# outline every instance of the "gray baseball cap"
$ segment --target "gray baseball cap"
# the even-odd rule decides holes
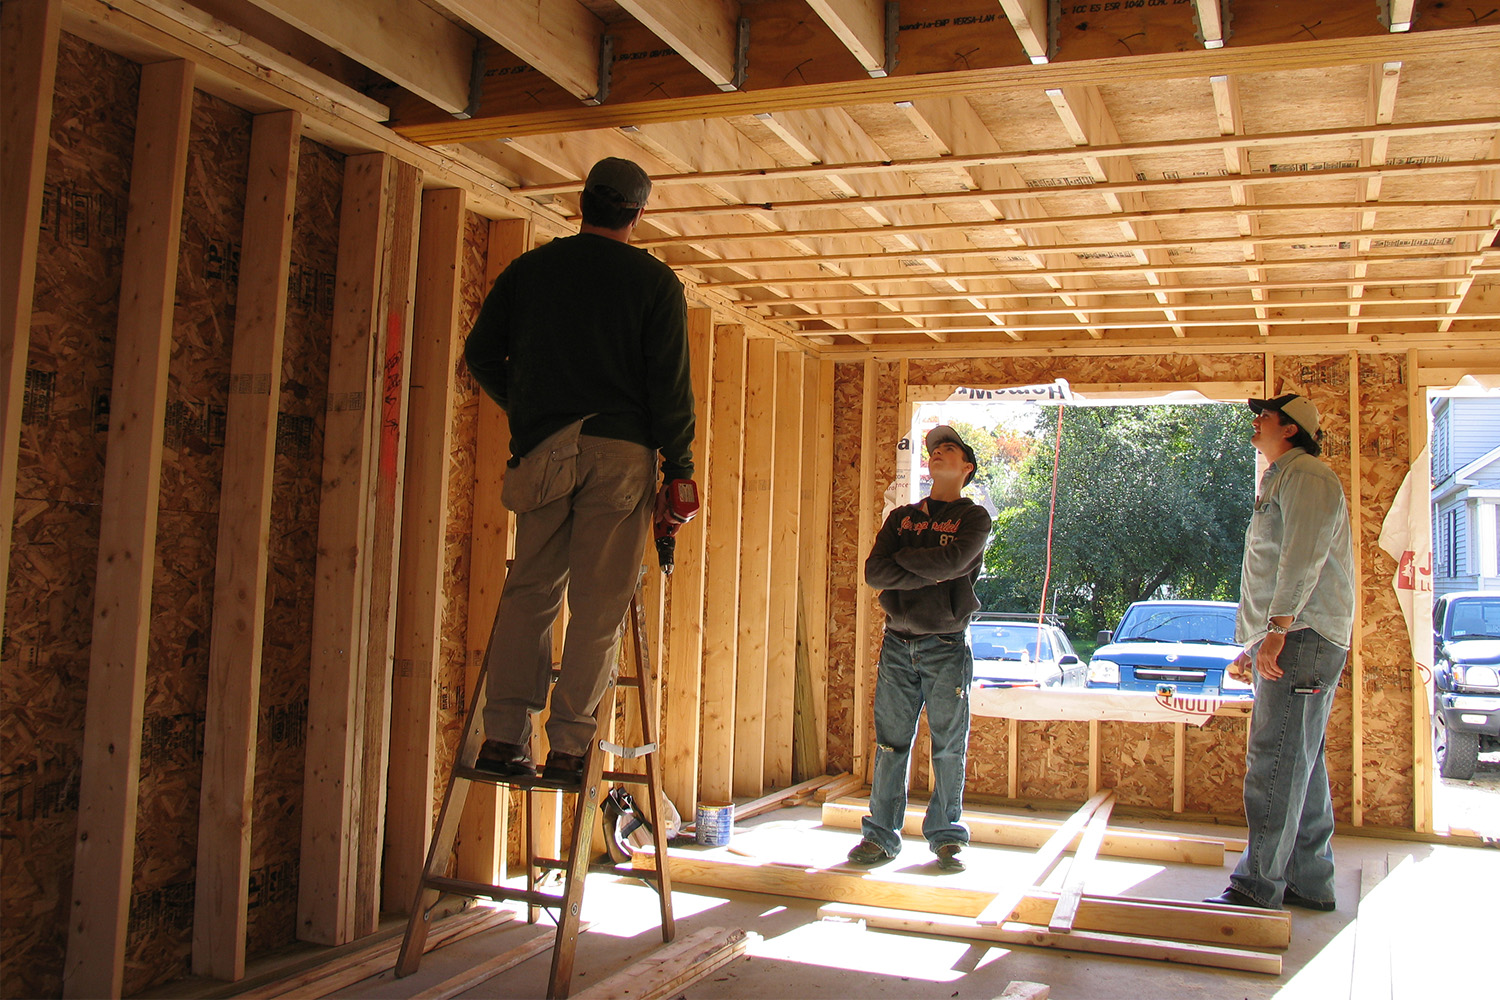
[[[1253,413],[1259,414],[1266,410],[1278,411],[1294,422],[1303,430],[1315,438],[1319,432],[1320,420],[1316,406],[1306,397],[1293,393],[1289,393],[1270,399],[1248,399],[1247,404]]]
[[[585,188],[597,196],[622,208],[639,209],[645,205],[652,189],[652,182],[644,170],[631,160],[615,157],[607,157],[596,162],[590,170],[585,182]]]
[[[964,485],[969,485],[977,471],[977,462],[974,450],[966,443],[951,425],[941,424],[928,431],[925,437],[925,444],[929,455],[937,445],[946,442],[952,442],[960,448],[964,455],[967,462],[973,467],[965,480]]]

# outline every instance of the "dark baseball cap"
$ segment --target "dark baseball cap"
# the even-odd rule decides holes
[[[925,437],[926,448],[929,454],[938,445],[945,442],[951,442],[957,445],[963,453],[966,461],[973,467],[964,481],[964,485],[968,485],[974,477],[977,471],[977,461],[974,450],[966,443],[951,425],[941,424],[928,431]]]
[[[595,163],[588,173],[584,188],[597,196],[622,208],[639,209],[645,205],[652,189],[652,182],[644,170],[632,160],[615,157],[607,157]]]

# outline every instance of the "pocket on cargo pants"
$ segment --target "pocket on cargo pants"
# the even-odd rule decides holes
[[[566,426],[544,439],[521,458],[517,466],[506,470],[502,487],[502,502],[507,509],[516,513],[530,512],[570,494],[577,486],[577,462],[580,449],[578,441],[584,419]]]

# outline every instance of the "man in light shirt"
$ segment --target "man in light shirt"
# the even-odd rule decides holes
[[[1335,909],[1332,839],[1334,815],[1325,763],[1325,731],[1351,639],[1355,595],[1349,513],[1343,488],[1333,471],[1316,457],[1321,453],[1319,415],[1313,402],[1295,393],[1247,402],[1254,415],[1251,443],[1269,463],[1261,479],[1245,539],[1236,638],[1245,647],[1231,665],[1231,674],[1253,682],[1255,702],[1250,726],[1244,794],[1249,841],[1224,893],[1207,902],[1267,908],[1289,905],[1324,911]]]

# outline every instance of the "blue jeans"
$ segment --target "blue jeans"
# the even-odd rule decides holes
[[[969,830],[960,822],[970,722],[969,691],[973,678],[972,653],[964,632],[903,638],[887,630],[881,647],[874,701],[876,750],[870,799],[870,815],[862,820],[863,835],[893,856],[899,852],[906,809],[910,753],[921,710],[926,705],[932,748],[933,787],[922,831],[933,851],[947,843],[968,844]]]
[[[1249,831],[1247,848],[1230,879],[1232,886],[1267,907],[1279,906],[1287,888],[1309,901],[1334,902],[1334,869],[1331,840],[1334,829],[1333,809],[1325,763],[1325,730],[1348,651],[1307,628],[1289,632],[1277,662],[1284,674],[1274,682],[1257,674],[1254,683],[1254,704],[1248,741],[1244,804]]]

